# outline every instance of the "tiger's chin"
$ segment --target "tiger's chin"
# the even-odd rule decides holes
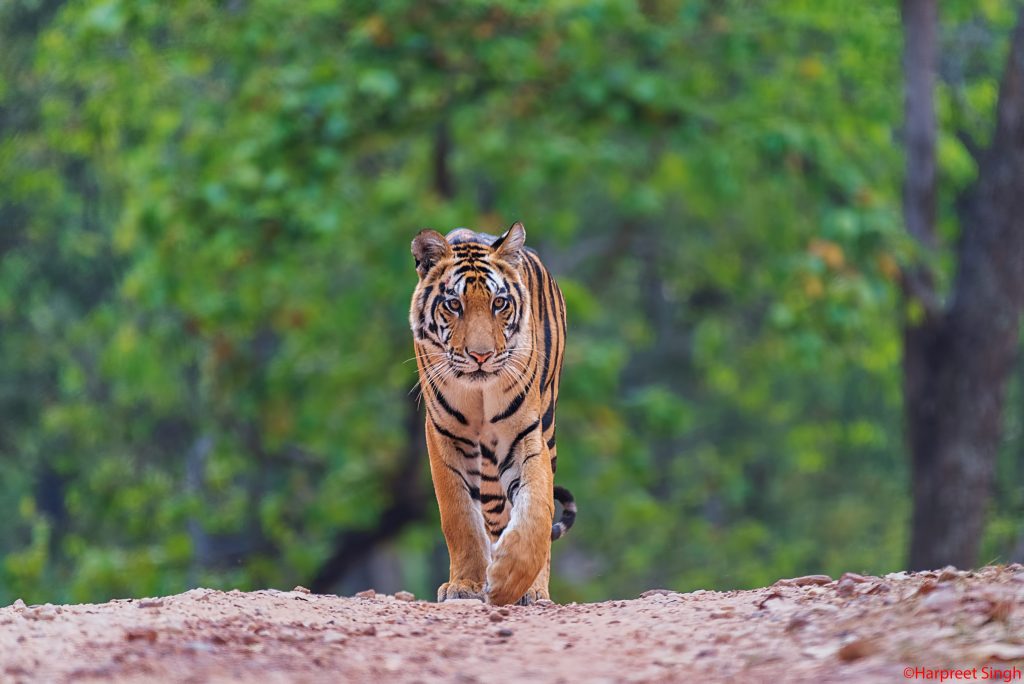
[[[456,371],[456,377],[471,382],[487,382],[495,379],[499,374],[495,371],[489,371],[481,369],[466,372],[460,371]]]

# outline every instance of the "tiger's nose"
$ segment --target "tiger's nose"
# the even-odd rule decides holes
[[[493,355],[493,351],[479,352],[467,350],[468,354],[477,361],[481,365],[489,359]]]

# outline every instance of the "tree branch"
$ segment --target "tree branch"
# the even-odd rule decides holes
[[[973,321],[991,333],[1016,331],[1016,321],[1024,304],[1024,176],[1024,7],[1021,7],[1012,37],[1009,55],[1001,83],[996,110],[996,125],[991,147],[982,155],[977,186],[969,201],[966,215],[973,225],[964,234],[960,248],[960,266],[955,284],[953,306],[957,315],[967,321]],[[993,312],[1000,312],[999,320],[992,320]],[[975,307],[979,302],[988,305],[979,310]]]

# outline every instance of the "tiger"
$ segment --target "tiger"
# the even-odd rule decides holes
[[[553,486],[556,463],[555,415],[566,339],[566,308],[561,290],[534,250],[525,246],[526,230],[518,221],[499,237],[459,227],[445,235],[427,228],[417,233],[411,245],[418,277],[410,306],[410,320],[422,396],[426,407],[425,430],[431,475],[450,561],[448,581],[438,587],[437,600],[477,599],[496,605],[550,600],[549,587],[551,542],[563,536],[574,523],[577,511],[574,497],[566,488]],[[563,506],[559,521],[554,521],[556,500]]]

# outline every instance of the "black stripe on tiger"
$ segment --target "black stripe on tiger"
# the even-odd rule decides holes
[[[442,392],[436,386],[433,379],[428,376],[428,385],[437,401],[444,411],[453,417],[463,425],[468,425],[465,415],[450,405]]]
[[[539,360],[542,364],[542,370],[540,386],[543,391],[548,385],[548,379],[549,375],[552,344],[552,333],[546,298],[543,289],[535,294],[540,306],[540,318],[543,322],[543,337],[544,343],[542,356]],[[537,285],[543,288],[544,282],[544,274],[538,260],[529,258],[528,262],[534,271]]]
[[[503,411],[490,419],[491,424],[496,423],[506,419],[514,415],[519,409],[532,388],[536,370],[535,366],[534,374],[522,391],[517,394]]]
[[[465,486],[472,500],[481,501],[481,496],[479,488],[470,484],[463,474],[457,469],[445,463],[446,467],[460,478]]]
[[[451,439],[465,444],[474,448],[476,448],[476,443],[469,439],[457,435],[443,428],[435,420],[431,420],[432,423],[435,429],[442,435]]]
[[[556,406],[553,396],[549,401],[547,408],[542,418],[542,429],[545,431],[551,426],[554,419],[555,406]]]
[[[555,352],[548,357],[549,360],[554,360],[548,379],[548,385],[542,385],[541,390],[545,390],[556,381],[558,372],[560,372],[560,366],[557,361],[562,358],[562,353],[561,344],[564,340],[564,331],[562,335],[556,335],[554,341]],[[552,318],[558,318],[559,328],[564,318],[559,310],[558,299],[555,295],[555,290],[554,279],[549,277],[547,280],[547,290]]]
[[[510,482],[506,491],[507,499],[510,505],[514,506],[514,499],[521,486],[521,479],[517,477]]]
[[[525,428],[515,437],[510,446],[506,456],[502,461],[498,469],[499,477],[512,467],[514,455],[516,448],[521,441],[538,427],[539,420],[536,420]]]

